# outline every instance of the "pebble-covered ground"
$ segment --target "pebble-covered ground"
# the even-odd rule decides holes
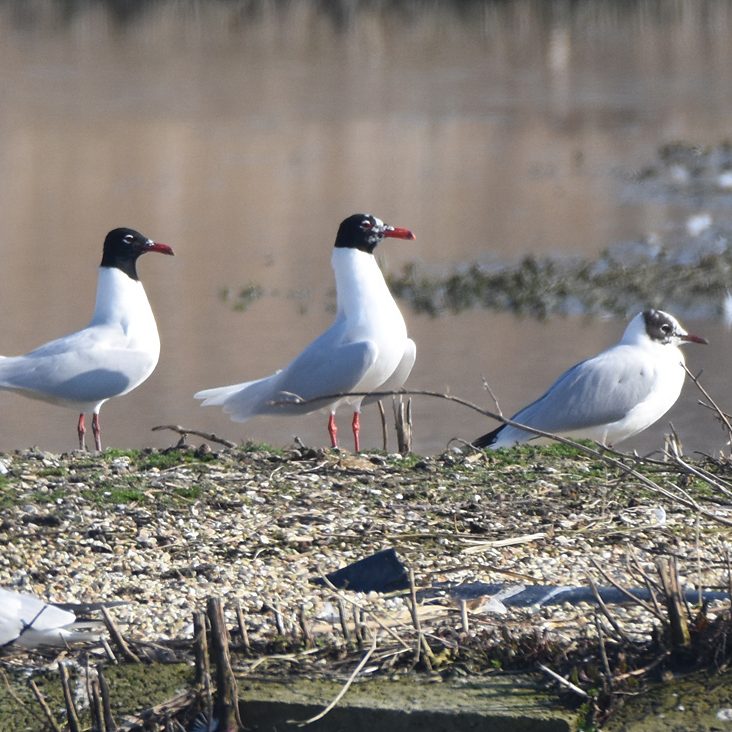
[[[706,464],[722,489],[680,471],[679,466],[648,463],[640,468],[657,486],[698,503],[694,510],[600,460],[564,446],[530,447],[488,454],[465,451],[430,457],[366,454],[298,448],[282,451],[256,446],[211,451],[205,446],[159,451],[52,454],[31,450],[0,456],[0,585],[62,602],[126,601],[113,614],[128,637],[152,640],[190,636],[192,610],[204,608],[207,596],[221,596],[229,609],[240,601],[253,638],[272,633],[273,617],[264,607],[278,605],[286,622],[294,627],[301,608],[314,628],[336,630],[333,590],[313,584],[312,579],[387,547],[393,547],[413,571],[418,589],[443,580],[583,585],[591,575],[599,585],[608,584],[595,564],[624,587],[644,585],[634,563],[656,578],[655,559],[667,556],[676,557],[685,586],[728,588],[727,561],[732,542],[732,493],[725,493],[730,470],[724,463]],[[588,606],[563,606],[495,615],[487,599],[469,604],[472,627],[516,626],[528,633],[543,632],[569,645],[594,630]],[[372,594],[358,599],[381,617],[408,623],[408,600],[399,595],[383,597]],[[638,607],[616,611],[630,636],[648,638],[653,616]],[[425,611],[425,616],[460,624],[460,611],[447,600]]]

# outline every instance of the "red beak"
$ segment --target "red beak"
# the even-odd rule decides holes
[[[156,252],[169,255],[174,255],[172,248],[166,244],[154,242],[145,251],[152,252]]]
[[[708,344],[708,340],[702,337],[691,334],[686,334],[682,336],[681,335],[680,339],[685,342],[689,342],[701,344]]]
[[[398,227],[386,226],[384,232],[384,237],[396,238],[408,240],[415,240],[416,238],[414,234],[409,230],[405,228]]]

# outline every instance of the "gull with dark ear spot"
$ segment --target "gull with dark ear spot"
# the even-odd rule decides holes
[[[656,309],[649,309],[635,316],[628,325],[619,343],[596,356],[581,362],[567,371],[538,399],[516,413],[510,420],[546,432],[595,440],[606,445],[614,445],[646,429],[659,419],[672,407],[679,397],[685,379],[684,356],[679,347],[686,343],[707,343],[706,339],[688,333],[672,315]],[[516,427],[505,424],[473,441],[473,446],[495,448],[508,447],[535,439],[536,435]]]
[[[71,408],[79,413],[77,432],[80,448],[85,449],[85,412],[93,412],[92,425],[96,449],[102,451],[99,409],[108,399],[128,393],[145,381],[158,363],[160,344],[156,323],[144,289],[137,276],[136,263],[141,255],[151,251],[170,255],[174,252],[168,245],[154,242],[138,232],[127,228],[118,228],[109,232],[104,242],[103,255],[98,276],[95,308],[89,325],[82,330],[49,342],[22,356],[0,358],[0,390],[12,391],[31,398]]]
[[[337,295],[337,311],[334,323],[282,370],[258,380],[200,391],[194,395],[206,405],[222,406],[234,421],[242,422],[259,415],[298,415],[325,408],[330,410],[328,429],[332,446],[337,447],[336,409],[343,402],[353,404],[352,428],[355,450],[359,451],[360,412],[364,397],[332,398],[338,394],[400,389],[410,373],[416,357],[416,344],[408,337],[404,319],[389,290],[373,254],[375,248],[385,238],[413,240],[414,236],[410,230],[388,225],[370,214],[354,214],[341,223],[336,238],[332,256]]]

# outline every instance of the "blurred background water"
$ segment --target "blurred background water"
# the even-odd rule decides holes
[[[195,390],[263,376],[283,365],[331,321],[334,296],[329,254],[339,222],[352,212],[367,211],[416,233],[416,242],[385,241],[378,251],[384,270],[397,273],[409,261],[438,272],[472,260],[507,262],[527,254],[592,257],[617,242],[670,240],[698,215],[722,226],[732,218],[725,188],[708,195],[691,186],[675,196],[634,183],[668,141],[714,146],[727,139],[732,128],[732,3],[709,0],[450,2],[225,1],[87,2],[29,0],[0,3],[0,246],[5,269],[0,295],[0,352],[11,356],[84,325],[91,313],[102,240],[109,228],[128,225],[174,247],[176,258],[145,257],[138,268],[157,316],[163,346],[158,370],[139,390],[102,408],[104,442],[115,447],[166,446],[175,436],[149,430],[155,424],[174,423],[227,436],[288,445],[296,433],[308,444],[327,445],[324,415],[288,419],[262,418],[240,425],[192,400]],[[563,369],[618,340],[627,318],[551,318],[542,322],[479,309],[431,318],[401,305],[419,353],[409,385],[452,393],[493,407],[482,385],[485,377],[508,413],[539,395]],[[57,451],[75,447],[75,415],[68,411],[1,392],[0,451],[34,445]],[[415,398],[415,450],[440,452],[452,437],[471,439],[492,425],[471,411],[438,401]],[[725,438],[689,386],[669,417],[623,447],[649,450],[658,447],[671,419],[688,449],[716,451]],[[687,360],[724,407],[729,405],[730,335],[720,320],[696,320],[691,312],[684,324],[710,339],[711,346],[687,349]],[[365,447],[382,444],[374,408],[363,418]],[[244,287],[260,293],[243,312],[221,295]]]

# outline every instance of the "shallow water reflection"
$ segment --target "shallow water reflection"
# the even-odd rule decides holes
[[[288,359],[329,322],[333,291],[329,249],[341,218],[363,209],[416,232],[417,242],[386,242],[380,249],[385,267],[395,272],[412,259],[435,269],[478,258],[508,260],[526,253],[593,255],[617,241],[670,237],[691,215],[710,210],[716,222],[729,212],[692,193],[678,197],[629,194],[628,179],[654,159],[659,145],[675,138],[713,145],[728,136],[732,114],[732,5],[714,2],[548,3],[367,4],[348,15],[308,2],[145,3],[126,16],[120,4],[3,4],[0,8],[0,80],[4,92],[0,116],[0,245],[4,262],[0,352],[14,355],[84,324],[90,314],[102,237],[114,226],[130,225],[176,248],[176,259],[141,262],[140,271],[157,314],[163,349],[157,373],[134,394],[105,405],[101,418],[107,444],[118,446],[168,445],[173,436],[148,431],[153,424],[172,423],[285,445],[295,433],[311,444],[326,444],[325,420],[318,415],[290,420],[263,419],[241,426],[192,400],[199,388],[265,375]],[[542,323],[479,311],[430,320],[403,306],[419,350],[412,386],[441,389],[488,404],[480,378],[487,378],[507,412],[537,395],[563,368],[617,340],[625,322],[554,320]],[[75,446],[74,414],[1,393],[0,450],[36,444],[55,451]],[[487,429],[477,414],[422,398],[415,405],[417,451],[437,452],[454,436],[469,438]],[[727,385],[728,334],[715,323],[685,323],[711,338],[708,349],[687,349],[689,362],[723,403]],[[688,391],[670,417],[690,447],[713,449],[721,441],[717,428]],[[265,292],[242,314],[221,301],[220,290],[249,284]],[[376,418],[365,419],[366,446],[381,444]],[[641,447],[658,447],[662,425],[638,440]]]

